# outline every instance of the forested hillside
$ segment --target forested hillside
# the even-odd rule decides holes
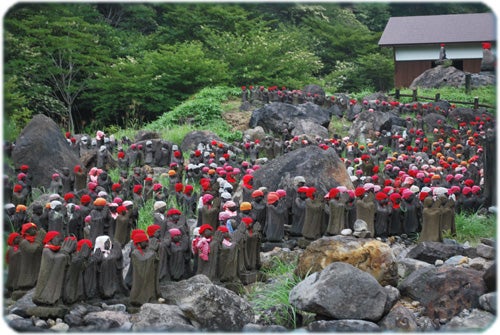
[[[377,43],[388,19],[392,16],[486,12],[492,10],[480,3],[287,3],[132,3],[79,3],[19,3],[9,9],[4,19],[4,138],[13,140],[34,114],[43,113],[53,118],[64,128],[74,132],[89,132],[112,124],[121,127],[143,124],[155,120],[204,87],[223,85],[234,87],[249,85],[276,85],[299,89],[308,84],[319,84],[329,92],[389,91],[392,87],[393,59],[392,50],[379,48]]]

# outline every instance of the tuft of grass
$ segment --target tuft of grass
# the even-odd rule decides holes
[[[153,224],[154,220],[153,216],[154,210],[154,199],[148,199],[150,200],[146,201],[143,207],[139,209],[139,216],[138,223],[137,225],[139,229],[144,229],[142,230],[146,231],[148,226]]]
[[[480,104],[486,104],[496,107],[488,111],[494,114],[495,112],[497,103],[496,98],[496,86],[492,85],[471,89],[470,95],[465,92],[465,88],[446,87],[434,88],[418,88],[418,96],[433,98],[438,93],[440,93],[440,99],[448,101],[473,102],[475,97],[478,97]],[[401,97],[399,101],[403,103],[408,103],[412,102],[411,97]],[[412,90],[408,89],[400,90],[401,94],[412,94]],[[471,108],[473,105],[467,104],[454,103],[458,106]],[[420,99],[423,101],[427,101],[429,99]]]
[[[295,263],[287,263],[277,258],[273,259],[274,266],[267,269],[261,269],[267,279],[267,283],[258,283],[252,287],[247,295],[248,300],[253,307],[256,314],[261,316],[264,322],[268,322],[284,326],[290,328],[295,329],[298,323],[297,316],[297,310],[289,302],[289,292],[302,280],[294,274]],[[273,311],[272,320],[267,320],[269,317],[269,311]]]
[[[496,223],[496,215],[492,214],[480,214],[476,212],[471,214],[461,213],[455,215],[456,232],[456,236],[450,236],[447,234],[443,237],[455,239],[457,242],[462,244],[467,242],[472,246],[476,246],[480,243],[480,239],[485,237],[490,238],[496,238],[496,232],[497,228]]]

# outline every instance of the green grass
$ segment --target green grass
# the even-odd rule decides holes
[[[468,214],[461,213],[455,215],[456,232],[456,236],[446,235],[443,237],[455,239],[457,242],[462,244],[467,242],[472,246],[477,246],[480,242],[481,238],[496,238],[497,225],[496,222],[496,215],[492,214],[484,215],[476,213]]]
[[[497,103],[496,100],[496,86],[486,86],[471,90],[470,94],[466,93],[464,88],[444,87],[435,89],[425,88],[418,88],[417,95],[423,97],[434,98],[438,92],[441,100],[467,102],[473,102],[475,97],[478,97],[480,104],[486,104],[494,107],[488,112],[495,113]],[[402,97],[398,100],[403,103],[408,103],[412,102],[412,97]],[[399,93],[407,95],[407,94],[412,95],[412,89],[402,89]],[[472,107],[472,105],[466,104],[454,103],[458,107]],[[428,102],[429,99],[420,99],[418,100]]]
[[[267,279],[267,283],[256,283],[250,290],[246,297],[252,306],[257,315],[261,315],[266,322],[264,312],[277,307],[284,307],[279,309],[279,313],[275,313],[273,316],[275,324],[281,325],[293,329],[297,327],[297,312],[294,306],[289,303],[289,292],[302,280],[294,274],[296,262],[286,263],[276,258],[273,261],[274,266],[270,268],[261,270],[265,275]]]

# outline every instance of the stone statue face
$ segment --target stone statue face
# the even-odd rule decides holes
[[[51,244],[56,246],[61,245],[61,244],[63,240],[63,236],[60,234],[56,236],[52,239]]]

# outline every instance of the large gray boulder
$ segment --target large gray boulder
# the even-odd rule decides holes
[[[331,148],[325,150],[315,145],[310,145],[305,147],[297,149],[271,160],[254,172],[254,188],[265,187],[271,191],[282,189],[288,190],[294,188],[293,181],[294,177],[301,176],[305,178],[307,186],[314,186],[317,190],[317,194],[326,194],[332,187],[336,187],[342,185],[350,189],[354,189],[344,164],[340,159],[335,150]]]
[[[351,126],[349,130],[349,137],[352,139],[356,139],[362,143],[365,143],[367,138],[375,138],[375,133],[384,130],[390,131],[393,125],[404,126],[404,120],[398,117],[396,113],[390,112],[383,112],[379,110],[372,111],[374,112],[364,111],[358,114]]]
[[[318,125],[325,127],[327,130],[331,119],[330,112],[311,102],[298,105],[286,104],[288,103],[273,102],[253,111],[249,124],[250,129],[259,126],[260,126],[268,133],[281,134],[282,129],[285,122],[296,125],[306,120]]]
[[[237,332],[242,330],[245,325],[254,321],[254,313],[250,304],[235,293],[223,287],[213,284],[205,275],[197,275],[189,279],[183,281],[170,283],[161,287],[161,294],[167,304],[177,305],[187,318],[201,330],[212,331],[224,331]]]
[[[413,80],[410,86],[410,89],[423,88],[438,88],[448,86],[457,87],[461,87],[465,86],[465,81],[466,73],[452,66],[446,66],[440,65],[425,71]],[[488,85],[494,85],[496,81],[494,73],[485,72],[478,74],[471,74],[471,86],[476,87]]]
[[[349,264],[341,262],[336,262],[329,265],[319,272],[315,272],[297,285],[290,291],[289,302],[298,309],[304,311],[317,314],[324,318],[342,320],[350,319],[363,320],[377,322],[382,318],[387,298],[386,290],[381,286],[373,276]]]
[[[75,165],[80,164],[80,159],[70,147],[62,131],[52,119],[42,114],[37,114],[33,118],[21,132],[17,139],[12,153],[13,165],[17,168],[24,164],[27,164],[33,177],[33,187],[48,187],[53,173],[60,171],[61,167],[68,167],[72,170]]]

